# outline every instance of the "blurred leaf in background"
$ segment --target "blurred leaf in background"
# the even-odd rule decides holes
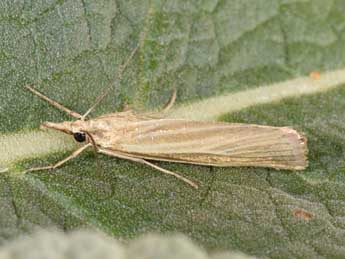
[[[343,85],[327,92],[291,98],[277,102],[254,106],[216,119],[232,122],[267,124],[277,126],[291,126],[305,133],[309,140],[310,167],[304,173],[252,168],[216,168],[166,163],[160,163],[162,167],[181,172],[200,183],[202,188],[196,191],[174,179],[133,163],[87,152],[59,169],[49,172],[37,172],[24,175],[19,172],[31,166],[46,165],[62,159],[74,148],[73,141],[54,134],[39,135],[38,127],[41,122],[70,120],[67,116],[23,89],[24,84],[32,84],[53,99],[81,113],[87,110],[101,92],[112,82],[119,68],[134,47],[139,44],[139,51],[119,83],[113,84],[114,90],[92,116],[119,110],[126,102],[140,111],[162,107],[174,86],[178,91],[178,103],[192,102],[210,97],[217,97],[307,75],[315,69],[322,72],[343,69],[345,65],[345,3],[341,0],[324,1],[320,0],[218,0],[169,0],[165,1],[131,0],[72,1],[67,0],[17,1],[2,0],[0,4],[0,142],[1,169],[10,168],[0,175],[0,243],[37,227],[55,227],[65,230],[86,227],[99,229],[113,236],[126,239],[148,232],[182,232],[208,249],[233,249],[257,256],[280,257],[344,257],[345,219],[345,164],[344,160],[345,148],[345,93]],[[19,157],[9,151],[18,144]]]
[[[138,259],[147,258],[158,259],[162,258],[177,259],[254,259],[254,257],[248,256],[242,253],[230,251],[207,254],[203,249],[199,247],[188,238],[181,234],[167,235],[147,234],[133,240],[126,244],[120,242],[101,233],[83,230],[73,231],[67,234],[55,230],[45,231],[41,230],[29,235],[24,235],[5,245],[0,248],[0,257],[3,259],[26,259],[47,258],[80,259]]]

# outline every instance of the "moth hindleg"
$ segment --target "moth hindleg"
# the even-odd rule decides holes
[[[179,174],[169,170],[165,169],[147,161],[147,160],[140,158],[133,157],[125,155],[122,154],[112,150],[104,149],[99,149],[98,151],[101,153],[112,156],[140,163],[147,165],[163,173],[175,176],[177,178],[185,182],[193,187],[197,189],[198,187],[198,185],[192,181],[186,178]]]
[[[176,88],[174,88],[169,100],[165,106],[163,108],[161,112],[163,113],[167,113],[174,105],[176,100],[177,95],[177,91]]]
[[[40,167],[31,168],[25,171],[26,172],[37,171],[45,170],[54,169],[61,166],[62,165],[66,162],[76,157],[83,151],[87,148],[91,146],[93,144],[89,143],[81,147],[76,150],[70,155],[62,160],[53,165],[48,166]]]
[[[157,113],[161,114],[165,114],[166,113],[173,107],[176,100],[177,94],[176,88],[174,88],[170,97],[167,103],[163,106],[162,110]],[[127,104],[129,103],[124,103],[124,108],[123,106],[122,112],[125,112],[132,111],[132,108]]]

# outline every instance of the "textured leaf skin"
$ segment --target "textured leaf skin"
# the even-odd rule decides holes
[[[50,97],[81,113],[85,111],[114,76],[119,66],[142,36],[139,54],[116,89],[93,115],[114,111],[127,102],[140,109],[159,107],[166,101],[175,82],[178,90],[178,102],[190,101],[288,79],[317,70],[322,71],[345,67],[344,8],[343,0],[325,1],[274,0],[270,1],[139,1],[92,1],[52,0],[16,2],[5,0],[0,2],[0,27],[2,38],[0,42],[0,134],[10,134],[35,129],[44,121],[62,121],[70,118],[25,91],[22,86],[28,83],[36,86]],[[209,249],[233,249],[260,256],[281,257],[344,257],[344,171],[344,91],[341,87],[327,93],[287,100],[269,105],[257,106],[221,119],[225,121],[293,127],[305,133],[309,141],[310,168],[302,173],[250,168],[230,168],[226,169],[164,163],[159,165],[181,172],[202,184],[201,190],[197,192],[172,179],[147,168],[128,162],[87,153],[62,168],[52,172],[23,175],[11,171],[0,175],[0,238],[2,242],[38,226],[54,226],[66,230],[87,226],[103,230],[117,237],[130,238],[145,232],[183,232]],[[52,163],[68,155],[68,151],[16,164],[18,169]]]

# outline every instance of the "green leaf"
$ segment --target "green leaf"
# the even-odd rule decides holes
[[[196,245],[188,238],[181,234],[169,235],[148,234],[133,240],[128,244],[125,245],[116,240],[97,232],[85,231],[86,230],[73,231],[69,233],[62,233],[58,231],[41,231],[36,232],[31,235],[25,235],[12,241],[0,248],[0,255],[2,259],[12,259],[14,254],[16,258],[20,259],[35,258],[54,258],[91,259],[95,258],[102,259],[135,259],[148,258],[157,259],[161,258],[178,259],[253,259],[255,257],[250,257],[244,254],[230,251],[208,255],[204,250]]]
[[[93,1],[52,0],[16,2],[4,0],[0,4],[0,29],[2,37],[0,44],[0,206],[0,242],[38,227],[56,227],[67,230],[83,227],[97,228],[116,237],[127,239],[148,232],[182,232],[209,249],[232,249],[259,256],[280,257],[345,257],[344,237],[345,215],[344,172],[345,92],[342,87],[328,90],[339,85],[344,86],[345,48],[344,2],[340,0],[326,1],[317,0],[225,1],[204,0],[134,1],[111,0]],[[293,127],[305,133],[308,139],[310,167],[302,173],[254,168],[222,168],[166,163],[159,163],[162,167],[179,172],[200,183],[201,187],[197,192],[176,179],[135,163],[86,152],[62,167],[51,172],[19,173],[28,167],[51,164],[64,158],[76,147],[71,138],[53,133],[40,133],[37,126],[44,121],[58,122],[71,119],[24,89],[25,84],[33,85],[53,99],[82,114],[92,105],[97,97],[111,84],[114,89],[91,116],[117,111],[127,102],[138,110],[148,110],[163,106],[175,86],[178,91],[178,103],[183,104],[172,113],[174,117],[200,118],[199,111],[208,119]],[[113,82],[117,71],[137,44],[140,49],[122,76],[121,84]],[[320,79],[312,79],[305,77],[312,71],[322,71]],[[235,112],[228,115],[218,118],[221,113]]]

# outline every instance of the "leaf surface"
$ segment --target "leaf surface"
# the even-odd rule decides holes
[[[299,94],[287,99],[276,99],[268,94],[264,104],[258,101],[262,96],[249,95],[245,109],[217,118],[213,112],[214,104],[224,96],[228,96],[229,106],[224,106],[224,113],[236,110],[231,107],[231,98],[264,85],[269,85],[284,81],[291,82],[314,71],[321,71],[321,80],[326,71],[342,70],[345,66],[345,6],[342,0],[324,1],[319,0],[221,1],[206,0],[184,1],[134,1],[110,0],[94,1],[50,0],[17,2],[3,0],[0,4],[0,31],[3,36],[0,45],[0,171],[9,170],[0,174],[0,242],[29,231],[36,227],[56,227],[67,230],[82,227],[98,228],[116,237],[131,238],[145,232],[183,232],[209,249],[232,249],[259,256],[280,257],[341,257],[345,255],[344,238],[345,218],[344,167],[345,94],[342,71],[334,80],[335,89],[316,93],[307,96]],[[59,169],[50,172],[20,173],[25,168],[53,163],[66,157],[75,146],[72,140],[53,133],[39,133],[38,126],[44,121],[63,121],[71,118],[24,90],[24,84],[33,85],[53,99],[80,113],[84,113],[110,84],[114,89],[91,116],[117,111],[126,103],[142,111],[163,106],[175,86],[178,91],[178,105],[214,97],[218,99],[203,110],[211,119],[232,122],[254,123],[277,126],[291,126],[305,133],[309,141],[310,167],[302,173],[252,168],[217,168],[167,163],[158,163],[163,167],[180,172],[201,184],[200,190],[196,191],[177,180],[140,165],[86,152]],[[114,82],[116,72],[138,43],[139,51],[122,77],[121,84]],[[292,84],[286,83],[273,90],[283,96]],[[174,116],[184,116],[184,110],[177,109]],[[194,118],[192,112],[187,117]]]

